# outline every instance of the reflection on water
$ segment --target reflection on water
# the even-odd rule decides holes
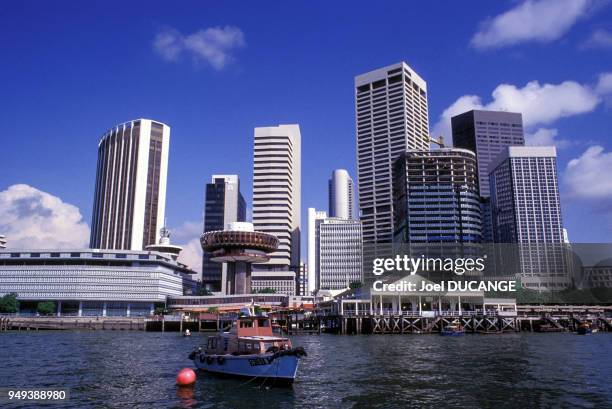
[[[62,407],[209,408],[234,408],[265,407],[276,408],[311,407],[397,408],[430,406],[451,407],[553,407],[561,406],[612,407],[612,390],[609,385],[612,374],[612,335],[537,334],[469,335],[462,337],[443,337],[432,335],[311,336],[293,338],[294,344],[304,346],[308,353],[300,368],[298,378],[292,388],[275,388],[260,380],[248,382],[211,376],[200,372],[193,388],[175,387],[176,372],[192,364],[186,357],[194,346],[202,342],[204,334],[186,338],[177,333],[99,332],[14,332],[0,334],[0,387],[69,388],[70,400]],[[34,404],[20,407],[40,407]]]

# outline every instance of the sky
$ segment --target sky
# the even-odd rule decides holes
[[[612,4],[606,0],[561,0],[483,1],[407,1],[183,2],[79,2],[3,1],[0,5],[0,165],[0,234],[7,234],[10,248],[88,246],[99,137],[116,124],[142,117],[162,121],[171,127],[170,153],[166,213],[174,243],[186,245],[182,260],[198,268],[199,246],[197,240],[202,228],[205,185],[213,174],[238,174],[250,208],[252,185],[252,128],[298,122],[302,136],[302,226],[308,207],[327,209],[327,181],[333,169],[346,168],[355,179],[354,76],[404,60],[427,81],[431,133],[449,138],[450,116],[474,108],[522,111],[528,144],[557,145],[559,181],[564,222],[572,242],[612,242]]]

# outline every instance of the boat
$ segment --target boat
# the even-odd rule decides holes
[[[591,334],[593,331],[591,327],[588,323],[581,323],[577,328],[577,334],[582,335]]]
[[[465,330],[461,325],[457,324],[451,324],[446,326],[441,330],[440,335],[445,336],[460,336],[465,334]]]
[[[208,337],[206,343],[190,353],[189,357],[198,369],[217,374],[253,379],[262,379],[270,385],[292,384],[295,379],[300,359],[307,354],[302,347],[293,348],[290,339],[273,334],[270,318],[263,314],[255,314],[253,306],[241,309],[241,314],[232,324],[228,331],[222,331],[215,335]]]
[[[184,333],[183,334],[184,337],[188,337],[192,335],[189,329],[186,329]]]

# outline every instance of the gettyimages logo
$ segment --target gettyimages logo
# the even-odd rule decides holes
[[[425,272],[452,272],[457,275],[474,272],[474,271],[481,272],[485,269],[485,263],[486,255],[478,258],[441,258],[443,257],[429,258],[424,256],[413,258],[406,255],[398,255],[393,258],[377,258],[373,260],[373,274],[377,276],[381,275],[387,272],[404,272],[413,275]]]

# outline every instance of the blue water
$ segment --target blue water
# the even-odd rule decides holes
[[[586,336],[571,334],[541,334],[467,335],[463,337],[442,337],[435,335],[409,335],[311,336],[293,337],[293,345],[303,345],[308,353],[298,372],[298,378],[292,388],[270,388],[260,380],[247,383],[243,380],[223,379],[200,372],[194,389],[177,388],[173,382],[179,369],[193,365],[186,357],[194,346],[202,342],[206,335],[198,334],[186,339],[177,333],[156,333],[109,331],[74,332],[42,332],[12,332],[0,334],[0,387],[31,388],[66,388],[70,398],[65,402],[47,407],[98,408],[331,408],[489,407],[493,408],[558,407],[612,407],[612,334],[603,333]],[[39,403],[11,404],[5,407],[39,408]]]

